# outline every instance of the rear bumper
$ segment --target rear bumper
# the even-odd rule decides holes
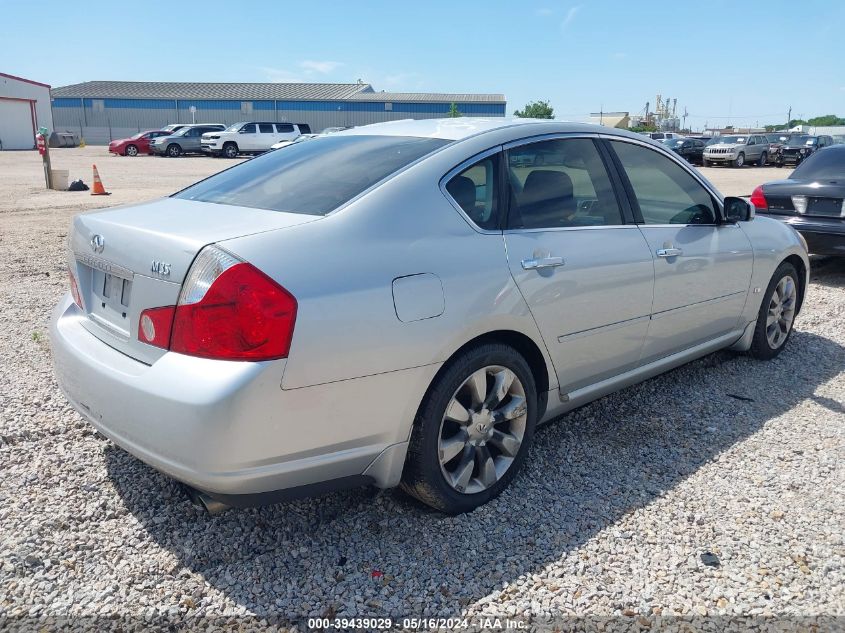
[[[102,343],[81,325],[85,317],[67,295],[55,310],[50,329],[57,380],[73,407],[105,436],[152,467],[195,488],[219,496],[249,495],[256,499],[274,498],[271,493],[339,480],[363,481],[361,475],[383,487],[398,484],[411,424],[419,399],[409,408],[410,400],[423,392],[438,368],[431,366],[291,390],[280,389],[286,360],[258,363],[217,361],[167,353],[151,365],[143,364]]]
[[[830,218],[769,214],[764,212],[759,215],[775,219],[791,226],[799,232],[807,241],[809,253],[820,255],[832,255],[845,256],[845,218]]]

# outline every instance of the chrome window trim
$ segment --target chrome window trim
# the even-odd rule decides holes
[[[503,151],[503,145],[497,145],[474,155],[458,164],[441,177],[439,183],[439,188],[441,192],[447,200],[458,212],[471,228],[480,234],[489,235],[502,235],[502,229],[484,229],[478,226],[466,213],[454,199],[448,191],[446,187],[452,179],[466,169],[472,166],[476,163],[488,157]]]
[[[612,225],[595,225],[564,227],[556,227],[521,229],[506,229],[501,232],[505,235],[527,233],[550,232],[573,231],[596,230],[621,229],[637,229],[639,225],[635,224],[616,224]],[[674,226],[683,226],[681,225],[671,225]],[[704,225],[695,225],[699,227]]]
[[[599,136],[603,139],[610,141],[614,140],[631,143],[654,151],[666,157],[684,170],[707,191],[712,195],[717,204],[717,212],[719,219],[724,220],[724,199],[722,195],[696,172],[688,163],[672,152],[667,151],[660,147],[656,147],[652,144],[643,142],[638,139],[604,133]],[[703,224],[648,224],[644,222],[637,226],[661,227],[700,226],[717,226],[736,224],[732,223],[722,222]]]

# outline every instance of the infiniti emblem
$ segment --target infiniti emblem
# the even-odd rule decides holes
[[[98,234],[96,234],[91,237],[90,244],[93,251],[98,254],[103,252],[105,242],[103,236]]]

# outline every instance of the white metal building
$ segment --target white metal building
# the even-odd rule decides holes
[[[230,124],[241,121],[271,121],[309,124],[314,133],[328,127],[362,125],[390,120],[436,118],[448,116],[453,103],[462,116],[505,117],[506,100],[503,94],[393,93],[377,91],[369,84],[281,83],[136,82],[125,81],[89,81],[84,83],[58,87],[52,90],[53,117],[57,131],[77,132],[89,144],[102,144],[146,130],[157,129],[168,124],[197,122]]]
[[[49,85],[0,72],[0,150],[34,149],[35,143],[34,137],[39,127],[43,126],[49,130],[53,129],[50,89]]]

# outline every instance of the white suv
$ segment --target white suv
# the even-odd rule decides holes
[[[222,155],[228,158],[234,158],[241,154],[259,153],[267,151],[276,143],[286,140],[293,140],[302,134],[311,132],[309,125],[301,123],[297,124],[268,122],[239,122],[230,126],[221,132],[212,132],[202,135],[201,148],[204,153],[218,156]]]

